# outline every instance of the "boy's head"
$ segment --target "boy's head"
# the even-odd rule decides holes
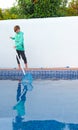
[[[17,24],[14,28],[14,32],[18,33],[20,30],[20,26],[18,25]]]

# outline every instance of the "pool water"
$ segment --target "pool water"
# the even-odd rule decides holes
[[[25,108],[25,115],[23,115],[22,120],[19,119],[17,115],[18,115],[16,110],[13,109],[13,108],[17,102],[16,98],[17,96],[18,81],[0,80],[0,122],[0,130],[6,130],[4,129],[11,130],[26,130],[24,129],[31,130],[73,130],[77,130],[78,128],[78,80],[36,80],[33,81],[33,85],[34,87],[32,91],[27,91],[26,95]]]

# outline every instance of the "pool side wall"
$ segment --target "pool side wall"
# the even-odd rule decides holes
[[[32,74],[32,76],[34,80],[37,79],[45,79],[60,80],[60,79],[65,80],[72,79],[73,80],[78,79],[78,68],[43,68],[45,69],[41,68],[32,68],[27,70],[24,72]],[[0,80],[21,80],[23,77],[24,76],[22,70],[14,69],[0,69]]]

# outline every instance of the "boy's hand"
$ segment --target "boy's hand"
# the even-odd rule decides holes
[[[16,46],[12,47],[15,48],[16,48]]]

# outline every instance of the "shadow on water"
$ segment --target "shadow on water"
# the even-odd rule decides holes
[[[17,117],[16,122],[13,122],[13,130],[78,130],[78,124],[67,124],[59,122],[54,120],[50,120],[38,121],[39,120],[35,121],[26,121],[26,122],[21,119],[18,119]]]
[[[14,121],[12,123],[13,130],[78,130],[78,124],[70,124],[72,123],[68,124],[69,123],[65,124],[65,123],[54,120],[35,120],[25,121],[24,119],[25,113],[25,109],[26,97],[27,91],[32,91],[32,87],[32,85],[28,87],[27,84],[22,85],[20,81],[19,81],[18,85],[16,98],[17,102],[15,106],[12,108],[17,111],[17,114]],[[30,88],[31,88],[30,90],[29,87]]]

